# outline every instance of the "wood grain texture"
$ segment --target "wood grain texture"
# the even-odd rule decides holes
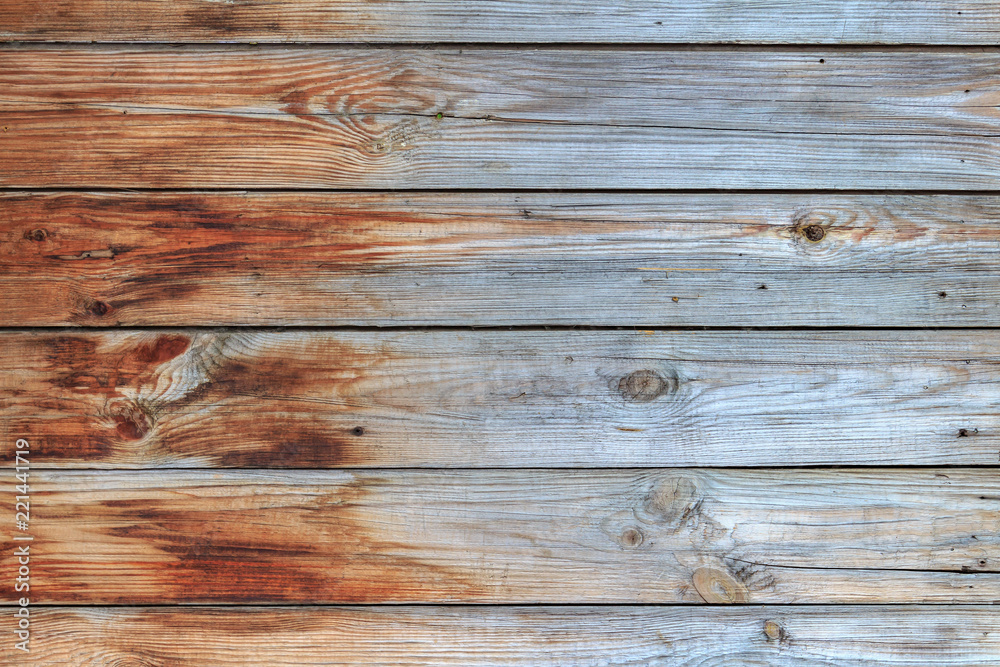
[[[31,441],[34,467],[389,467],[748,466],[873,464],[996,464],[1000,458],[1000,390],[994,332],[743,332],[613,331],[201,332],[171,330],[155,332],[0,334],[0,407],[4,408],[2,456],[11,460],[17,437]]]
[[[555,4],[536,0],[507,0],[470,4],[452,0],[341,0],[335,3],[316,0],[245,0],[238,2],[115,0],[55,0],[27,7],[12,0],[0,1],[0,39],[36,41],[206,42],[227,41],[282,42],[671,42],[830,43],[904,43],[996,45],[1000,33],[1000,10],[989,0],[946,2],[927,0],[864,0],[857,2],[782,0],[749,3],[730,0],[646,0],[623,3],[603,3],[592,0],[566,0]]]
[[[496,0],[471,9],[448,0],[236,0],[55,0],[43,5],[0,0],[0,220],[0,455],[12,461],[15,438],[30,440],[30,543],[30,561],[0,551],[0,571],[30,566],[30,591],[0,587],[0,610],[31,595],[32,665],[341,664],[1000,665],[994,606],[1000,599],[1000,425],[995,328],[1000,326],[1000,198],[1000,122],[1000,9],[994,2],[656,0],[597,7],[593,0]],[[10,641],[0,648],[0,663],[22,664]],[[841,191],[910,191],[912,195],[829,195]],[[603,330],[541,330],[542,325],[593,325]],[[15,514],[13,494],[0,497],[2,513]]]
[[[837,52],[772,50],[398,49],[16,49],[0,50],[0,127],[0,187],[225,188],[353,188],[386,189],[491,188],[995,189],[1000,183],[997,102],[1000,97],[1000,55],[994,52],[946,51]]]
[[[239,608],[40,609],[33,611],[32,664],[38,667],[89,667],[119,665],[162,667],[169,665],[266,665],[277,667],[308,665],[534,665],[719,667],[767,665],[821,667],[859,665],[886,667],[901,665],[975,667],[996,664],[1000,651],[994,606],[924,607],[803,606],[719,608],[590,607],[400,607],[387,608]]]
[[[111,325],[387,325],[822,326],[1000,326],[1000,198],[984,196],[703,195],[604,194],[136,193],[70,194],[7,193],[0,197],[0,323],[5,326]]]
[[[950,468],[901,471],[884,469],[824,471],[789,470],[717,471],[686,469],[643,471],[227,471],[31,472],[31,596],[33,603],[130,604],[295,602],[299,603],[382,602],[577,603],[987,603],[1000,598],[1000,539],[996,531],[1000,482],[992,470]],[[0,557],[0,565],[13,572],[15,557],[10,549]],[[7,587],[2,601],[20,597]]]
[[[996,345],[993,332],[638,332],[245,332],[203,333],[173,330],[141,333],[2,334],[0,348],[5,435],[2,450],[10,459],[15,438],[29,438],[35,453],[34,466],[75,467],[403,467],[728,466],[883,464],[997,464],[1000,449]]]

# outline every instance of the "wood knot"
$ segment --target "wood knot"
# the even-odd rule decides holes
[[[644,535],[638,528],[629,526],[623,531],[619,537],[619,543],[626,548],[637,548],[642,545],[644,539]]]
[[[24,239],[39,243],[44,241],[48,238],[48,234],[47,230],[39,228],[40,229],[28,230],[24,232]]]
[[[153,421],[150,415],[135,402],[124,400],[112,404],[109,408],[110,417],[116,425],[116,431],[122,439],[130,441],[138,441],[145,437],[153,428]]]
[[[668,479],[657,485],[647,496],[645,502],[645,511],[659,522],[674,524],[678,527],[691,519],[696,518],[700,514],[703,502],[694,482],[686,477],[678,477]]]
[[[739,582],[726,572],[715,568],[706,567],[696,569],[692,576],[692,582],[695,589],[706,603],[731,604],[747,603],[749,599],[749,592],[745,585]]]
[[[772,620],[766,620],[763,626],[763,632],[769,640],[781,642],[785,641],[787,638],[786,632],[780,624]]]
[[[792,217],[789,229],[793,239],[801,238],[813,244],[823,241],[831,229],[866,229],[873,230],[873,223],[867,219],[860,221],[858,212],[847,208],[830,207],[828,208],[812,208],[798,211]]]
[[[677,378],[667,378],[655,371],[647,369],[635,371],[619,380],[618,389],[622,396],[627,402],[644,403],[650,402],[664,394],[676,391],[678,383]]]
[[[96,317],[105,317],[113,311],[113,307],[107,302],[99,300],[88,300],[85,305],[84,308],[87,313]]]
[[[800,233],[809,241],[815,243],[820,241],[826,236],[826,230],[821,226],[816,224],[812,224],[801,228]]]

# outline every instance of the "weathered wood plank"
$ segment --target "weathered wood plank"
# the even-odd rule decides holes
[[[32,442],[35,467],[394,467],[741,466],[873,464],[997,464],[1000,445],[998,362],[994,332],[586,332],[231,332],[211,333],[174,330],[160,332],[0,334],[0,393],[4,414],[2,452],[11,459],[16,438]]]
[[[981,196],[467,194],[185,193],[62,194],[0,193],[0,324],[7,326],[95,325],[508,325],[573,324],[623,326],[1000,326],[1000,198]]]
[[[267,665],[275,667],[309,665],[583,665],[822,666],[840,665],[981,667],[995,663],[1000,651],[994,606],[935,607],[807,606],[717,608],[612,607],[400,607],[386,608],[241,608],[39,609],[32,612],[31,663],[37,667],[74,667],[88,665]]]
[[[647,0],[607,4],[592,0],[566,0],[556,3],[535,0],[503,0],[471,4],[454,0],[339,0],[335,3],[318,0],[244,0],[238,3],[188,1],[146,2],[139,0],[54,0],[29,6],[10,0],[0,2],[0,39],[34,41],[204,42],[221,41],[288,42],[663,42],[836,43],[906,43],[995,45],[1000,37],[1000,10],[990,0],[965,0],[959,3],[924,0],[864,0],[857,2],[782,0],[748,3],[725,0]]]
[[[239,471],[31,472],[30,595],[35,603],[131,604],[296,602],[301,603],[375,602],[610,603],[638,602],[731,603],[979,603],[1000,599],[1000,539],[996,531],[1000,482],[993,470],[949,468],[908,470],[604,471]],[[6,571],[14,571],[14,553],[6,549],[0,560]],[[3,602],[20,596],[5,588]]]
[[[997,53],[896,51],[889,52],[588,50],[224,49],[108,50],[10,49],[0,52],[0,86],[4,92],[0,115],[0,187],[276,188],[576,188],[995,189],[1000,183],[1000,120],[993,111],[1000,91],[1000,57]]]

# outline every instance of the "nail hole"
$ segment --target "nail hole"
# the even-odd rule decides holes
[[[352,430],[353,435],[358,436],[362,436],[365,432],[364,428],[360,426],[355,426]]]

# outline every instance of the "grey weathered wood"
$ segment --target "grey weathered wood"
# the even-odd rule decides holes
[[[229,41],[280,42],[630,42],[862,43],[980,44],[993,47],[1000,39],[1000,10],[989,0],[946,2],[927,0],[886,0],[836,1],[773,0],[768,2],[735,2],[731,0],[645,0],[611,3],[588,0],[563,0],[556,3],[539,0],[503,0],[471,4],[454,0],[337,0],[244,0],[238,3],[183,0],[150,3],[139,0],[53,0],[27,8],[14,0],[1,0],[0,5],[0,39],[50,41],[200,42]]]
[[[302,603],[375,602],[588,603],[656,602],[715,603],[981,603],[1000,599],[1000,537],[996,534],[1000,481],[993,470],[953,468],[896,471],[876,468],[832,471],[785,470],[717,471],[686,469],[641,471],[226,471],[32,472],[32,599],[37,603],[128,604],[297,602]],[[7,549],[0,561],[11,572],[15,555]],[[14,593],[6,587],[2,600],[9,603]]]
[[[0,187],[278,188],[580,188],[995,189],[1000,183],[999,121],[993,111],[1000,86],[1000,55],[993,52],[945,51],[844,52],[769,50],[585,50],[229,49],[114,50],[104,49],[3,50],[0,54],[0,85],[3,89]]]
[[[156,332],[0,334],[0,387],[4,400],[4,457],[11,458],[16,437],[32,441],[35,466],[82,467],[202,466],[213,467],[469,466],[753,466],[843,464],[997,464],[1000,447],[996,337],[993,331],[944,332],[706,332],[646,331],[228,332],[212,333],[172,330]]]
[[[539,194],[125,193],[0,193],[0,256],[6,258],[0,295],[0,324],[7,326],[98,325],[451,325],[774,326],[1000,326],[1000,198],[983,196],[705,195]]]
[[[559,665],[652,666],[681,665],[758,667],[764,665],[826,667],[831,665],[980,667],[995,664],[1000,653],[1000,634],[997,630],[995,606],[921,607],[802,606],[719,608],[612,607],[395,607],[387,608],[143,608],[39,609],[32,612],[33,633],[31,663],[37,667],[71,667],[95,665],[266,665],[277,667],[308,665]],[[6,643],[0,649],[17,660]]]
[[[1000,597],[999,484],[993,468],[802,470],[785,465],[998,463],[994,331],[434,331],[412,332],[249,331],[245,330],[0,334],[0,448],[8,461],[15,438],[31,439],[33,664],[473,664],[1000,665],[989,607],[749,607],[746,603],[995,603]],[[586,189],[995,190],[1000,182],[999,55],[958,49],[527,48],[248,48],[61,47],[0,49],[0,188]],[[997,199],[968,197],[441,194],[11,194],[0,199],[0,325],[491,324],[886,326],[997,326]],[[956,6],[921,1],[632,3],[627,7],[503,0],[470,10],[445,0],[233,3],[58,0],[41,7],[0,0],[0,40],[194,41],[903,43],[996,45],[1000,9],[978,0]],[[41,608],[37,605],[347,603],[736,603],[738,608],[562,607]],[[493,466],[483,470],[45,471],[77,467]],[[655,466],[650,469],[540,470],[552,466]],[[9,641],[0,646],[0,662],[22,664]],[[4,549],[0,569],[15,572],[16,556]]]

